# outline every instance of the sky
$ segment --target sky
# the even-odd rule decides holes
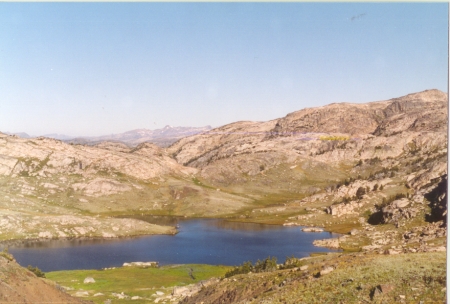
[[[139,128],[158,129],[166,125],[199,127],[209,125],[216,127],[242,120],[265,121],[282,117],[293,111],[339,102],[359,103],[389,99],[433,88],[448,92],[448,3],[10,3],[0,2],[0,132],[25,132],[31,135],[56,133],[74,136],[97,136],[123,132]]]

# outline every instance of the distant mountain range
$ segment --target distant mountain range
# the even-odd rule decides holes
[[[164,128],[155,130],[143,129],[137,129],[129,131],[123,133],[107,135],[95,137],[80,137],[64,140],[69,143],[82,144],[95,145],[101,142],[107,141],[122,142],[128,145],[133,146],[146,142],[150,142],[162,147],[166,147],[182,138],[205,132],[211,130],[212,126],[198,127],[173,127],[167,124]]]
[[[9,132],[3,132],[6,134],[11,135],[15,135],[22,138],[31,138],[35,136],[30,136],[30,135],[24,132],[15,132],[17,133]]]
[[[114,134],[92,137],[80,137],[54,133],[42,135],[44,137],[46,137],[60,140],[75,144],[80,144],[95,145],[105,141],[121,142],[130,146],[134,146],[146,142],[150,142],[162,147],[167,147],[181,138],[205,132],[211,130],[212,126],[198,127],[173,127],[167,124],[164,128],[152,130],[146,129],[137,129],[118,134]],[[31,136],[24,132],[19,132],[15,133],[9,132],[5,132],[5,134],[18,136],[22,138],[33,138],[38,136]]]

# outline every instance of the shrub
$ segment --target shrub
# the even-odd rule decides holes
[[[269,257],[262,261],[258,260],[254,266],[249,260],[248,262],[244,262],[241,266],[234,267],[233,269],[229,271],[225,274],[225,278],[240,274],[246,274],[250,272],[256,272],[254,273],[264,272],[268,272],[273,271],[277,269],[277,261],[276,257],[272,257],[272,259],[269,255]]]
[[[12,255],[8,252],[8,248],[4,248],[6,249],[2,249],[4,250],[0,252],[0,256],[4,257],[5,258],[10,261],[13,261],[14,259]]]
[[[30,264],[29,266],[28,264],[27,269],[32,272],[38,277],[46,278],[45,277],[45,273],[41,271],[38,267],[32,267]]]
[[[361,199],[366,192],[366,189],[364,187],[360,187],[357,189],[356,196],[359,199]]]
[[[302,261],[298,259],[293,256],[289,257],[287,257],[285,261],[281,267],[281,269],[288,269],[298,267],[303,265]]]
[[[347,136],[337,136],[327,135],[323,135],[318,138],[321,140],[338,141],[344,141],[349,140],[349,137]]]
[[[269,257],[264,260],[265,261],[260,261],[258,260],[255,264],[254,268],[254,272],[268,272],[273,271],[277,269],[277,261],[276,257],[272,257],[272,258]]]

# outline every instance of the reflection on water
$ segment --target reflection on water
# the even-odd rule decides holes
[[[132,218],[148,222],[154,224],[166,226],[172,226],[176,227],[177,226],[179,221],[187,220],[185,218],[181,217],[164,216],[144,215],[134,215],[132,216],[119,216],[119,218]]]
[[[211,219],[209,220],[205,220],[205,224],[209,226],[213,226],[222,229],[228,230],[249,231],[278,230],[277,229],[283,230],[283,226],[243,222],[238,222],[223,220]],[[148,222],[153,224],[169,226],[177,227],[180,223],[188,221],[192,221],[192,219],[188,219],[183,217],[159,216],[149,215],[133,215],[126,218],[133,218]]]
[[[275,256],[281,264],[287,256],[303,257],[307,256],[312,252],[329,252],[333,250],[313,246],[312,242],[316,239],[323,239],[338,236],[327,232],[317,233],[306,233],[301,231],[301,227],[288,227],[227,221],[215,219],[192,219],[160,217],[146,217],[147,221],[164,225],[179,226],[179,232],[175,235],[159,235],[113,239],[85,239],[32,241],[9,246],[9,251],[22,266],[31,265],[36,266],[45,271],[50,271],[68,269],[95,269],[121,266],[124,262],[143,261],[158,261],[161,265],[168,264],[209,264],[238,265],[245,261],[255,262],[259,259],[263,259],[269,256]]]
[[[3,247],[16,248],[59,248],[74,247],[95,245],[104,244],[108,244],[114,242],[121,242],[127,239],[132,239],[132,237],[125,238],[115,239],[91,238],[64,239],[33,240],[27,241],[22,241],[18,242],[11,246],[5,246]],[[0,247],[0,250],[2,250],[2,247]]]
[[[284,226],[272,225],[263,224],[251,223],[239,222],[227,221],[223,220],[221,221],[213,221],[208,223],[208,225],[213,225],[218,228],[227,230],[246,231],[253,231],[258,232],[256,231],[272,230],[270,231],[278,230],[282,230]]]

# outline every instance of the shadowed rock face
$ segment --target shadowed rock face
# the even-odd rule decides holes
[[[428,220],[432,222],[443,221],[443,225],[447,227],[447,212],[448,208],[447,205],[448,185],[447,174],[438,178],[439,182],[436,187],[426,194],[425,193],[425,197],[430,201],[431,212],[428,218]]]

